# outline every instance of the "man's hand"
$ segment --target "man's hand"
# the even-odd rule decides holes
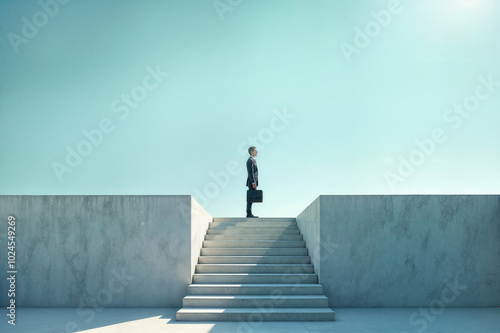
[[[256,189],[257,187],[257,185],[255,184],[253,184],[253,188]]]

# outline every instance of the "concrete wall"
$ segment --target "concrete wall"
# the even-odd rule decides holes
[[[5,268],[7,261],[7,217],[12,214],[16,219],[16,232],[17,280],[16,305],[28,307],[180,307],[194,269],[196,252],[200,250],[202,236],[212,218],[191,196],[142,196],[0,196],[0,218],[2,226],[0,232],[0,261]],[[8,304],[7,292],[6,268],[0,272],[0,300],[3,307]]]
[[[311,263],[313,264],[315,272],[319,277],[321,270],[320,259],[321,255],[320,226],[320,199],[319,197],[311,203],[297,218],[297,224],[302,234],[308,250],[308,254],[311,258]]]
[[[0,196],[0,261],[4,267],[0,272],[0,306],[7,306],[7,217],[12,214],[16,219],[16,253],[17,259],[16,302],[19,307],[180,307],[190,282],[208,224],[213,218],[190,196]],[[441,303],[451,307],[500,306],[500,196],[378,196],[320,196],[296,218],[307,244],[312,261],[333,307],[361,307],[430,306]]]
[[[192,283],[192,277],[195,272],[196,265],[201,254],[201,250],[210,221],[212,221],[212,217],[195,199],[191,197],[191,247],[190,251],[191,257],[191,262],[189,279],[189,283]],[[187,295],[187,289],[185,289],[186,293]]]
[[[362,195],[358,196],[321,196],[296,219],[307,242],[320,250],[311,252],[313,262],[318,263],[319,278],[333,307],[438,307],[443,305],[447,307],[491,307],[500,305],[500,195],[407,195],[397,196]]]

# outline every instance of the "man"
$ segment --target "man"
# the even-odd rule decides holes
[[[252,146],[247,149],[250,155],[246,163],[247,171],[248,175],[246,185],[249,190],[256,190],[258,183],[258,170],[257,163],[255,157],[257,156],[258,152],[255,146]],[[246,216],[248,218],[257,218],[259,217],[252,214],[252,203],[247,201]]]

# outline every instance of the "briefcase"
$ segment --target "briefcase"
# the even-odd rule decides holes
[[[261,190],[247,190],[247,202],[256,202],[260,203],[263,202],[263,191]]]

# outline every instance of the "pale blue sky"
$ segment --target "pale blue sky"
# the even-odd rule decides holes
[[[500,91],[500,7],[496,0],[425,0],[377,1],[251,0],[218,2],[232,9],[218,13],[211,0],[73,1],[54,7],[54,0],[42,0],[51,15],[45,14],[37,1],[2,0],[0,8],[0,194],[192,194],[213,216],[243,216],[245,210],[246,153],[240,148],[256,145],[259,150],[260,186],[264,191],[265,202],[255,206],[254,213],[261,216],[296,216],[320,194],[499,193]],[[89,153],[68,172],[55,172],[53,165],[66,166],[67,147]],[[113,125],[92,145],[81,131],[98,129],[102,120]],[[124,95],[133,94],[138,102],[127,108]],[[439,142],[429,144],[434,129],[440,129]],[[454,103],[462,107],[462,115],[453,109]],[[428,144],[419,148],[417,140]],[[346,56],[346,49],[357,51]]]

